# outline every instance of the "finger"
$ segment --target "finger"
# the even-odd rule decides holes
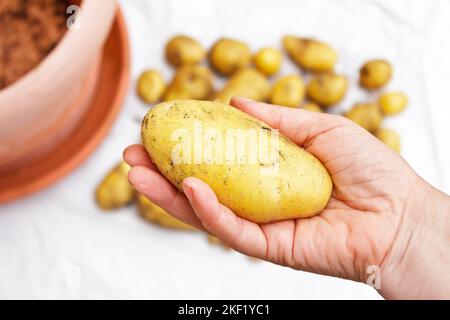
[[[144,147],[144,146],[139,144],[135,144],[128,147],[124,150],[123,154],[123,158],[131,167],[140,166],[141,166],[149,168],[153,170],[157,170],[157,169],[155,165],[152,161]]]
[[[237,97],[233,97],[230,102],[231,105],[246,113],[263,121],[274,128],[279,129],[282,121],[283,117],[285,117],[285,113],[289,111],[277,106],[259,102],[245,98]]]
[[[188,178],[183,181],[183,189],[193,208],[196,214],[206,229],[217,237],[228,246],[246,255],[261,258],[266,258],[267,244],[265,236],[259,225],[238,217],[228,208],[220,204],[214,192],[207,184],[200,180],[195,178]]]
[[[203,231],[204,227],[194,212],[187,198],[180,192],[168,181],[160,174],[148,168],[140,166],[137,166],[132,168],[128,175],[129,181],[137,191],[145,196],[157,205],[164,209],[174,217]]]
[[[296,108],[290,108],[277,106],[242,98],[235,97],[231,99],[231,105],[250,115],[263,121],[275,129],[279,129],[281,133],[285,135],[297,144],[303,146],[311,139],[321,133],[326,131],[339,124],[341,121],[340,117],[318,113]]]

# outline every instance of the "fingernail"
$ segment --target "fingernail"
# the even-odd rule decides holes
[[[193,190],[192,188],[187,181],[183,181],[183,191],[187,198],[191,201],[193,200]]]
[[[130,165],[127,160],[127,149],[124,149],[122,153],[122,157],[123,161],[124,161],[128,164]]]

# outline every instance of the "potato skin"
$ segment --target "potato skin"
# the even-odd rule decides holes
[[[135,189],[128,183],[128,173],[131,167],[122,160],[118,165],[113,168],[101,182],[98,186],[95,193],[97,205],[104,210],[110,210],[122,207],[132,202],[135,198]]]
[[[249,65],[251,61],[251,52],[248,46],[243,42],[232,39],[224,38],[217,41],[213,46],[209,54],[209,60],[212,67],[215,70],[219,73],[225,76],[229,76],[231,75],[240,69]]]
[[[303,79],[298,75],[288,75],[277,79],[271,91],[269,99],[270,103],[277,105],[295,108],[299,107],[304,99],[305,95],[305,87]]]
[[[378,89],[382,87],[387,84],[390,80],[392,76],[392,66],[388,61],[384,60],[371,60],[366,63],[361,67],[360,72],[359,82],[361,86],[367,89],[372,90]]]
[[[267,76],[271,76],[278,72],[280,69],[282,61],[282,53],[278,50],[274,48],[263,48],[257,52],[254,57],[253,62],[256,68],[261,72]]]
[[[234,108],[222,103],[201,101],[173,101],[158,104],[147,113],[142,124],[142,141],[148,153],[163,175],[182,192],[182,183],[185,178],[194,176],[209,184],[216,194],[220,202],[227,206],[241,217],[257,223],[264,223],[295,218],[310,217],[322,211],[328,203],[332,189],[332,181],[326,169],[318,159],[283,136],[279,135],[279,157],[274,165],[278,165],[278,172],[271,174],[262,174],[262,167],[273,167],[273,163],[232,163],[228,162],[212,163],[199,162],[175,163],[172,158],[172,151],[181,141],[186,142],[192,139],[174,139],[173,134],[177,129],[185,129],[194,136],[194,122],[200,121],[204,131],[213,128],[226,137],[226,129],[253,129],[274,132],[271,128],[263,122],[249,116]],[[245,150],[249,152],[249,144],[245,144]]]
[[[234,96],[244,97],[258,101],[265,101],[270,93],[270,86],[269,82],[265,76],[255,69],[251,68],[245,68],[236,72],[230,79],[223,89],[216,94],[216,100],[225,103],[229,103],[230,99]]]
[[[393,150],[397,152],[400,152],[400,147],[401,143],[400,141],[400,137],[397,132],[391,129],[384,128],[380,128],[374,132],[374,135],[380,140]]]
[[[151,222],[158,225],[168,228],[182,230],[195,230],[194,228],[173,217],[163,209],[158,206],[152,202],[147,198],[141,194],[138,194],[137,198],[138,208],[140,213],[142,217]]]
[[[208,99],[211,95],[213,91],[213,74],[207,67],[199,65],[185,65],[178,69],[172,81],[164,94],[164,100],[166,101],[184,99]]]
[[[349,119],[353,121],[365,129],[370,132],[374,132],[380,127],[383,117],[377,105],[373,103],[360,103],[355,105],[352,109],[345,113],[345,116]]]
[[[179,35],[170,39],[166,45],[165,52],[166,59],[168,63],[175,67],[179,67],[183,65],[193,64],[197,64],[204,60],[206,56],[206,51],[199,42],[192,38],[184,35]]]
[[[306,89],[307,93],[309,99],[324,107],[329,107],[336,104],[342,100],[346,93],[348,88],[348,81],[345,76],[327,72],[314,75],[308,84]]]
[[[166,85],[163,77],[161,73],[155,70],[147,70],[141,74],[138,80],[137,85],[137,92],[139,97],[146,103],[153,104],[159,101],[163,94],[166,88]]]
[[[285,36],[282,41],[285,50],[291,59],[295,63],[300,67],[305,70],[319,72],[332,71],[337,60],[337,54],[335,50],[328,45],[317,40],[305,38],[300,38],[293,36]]]
[[[378,104],[383,114],[388,115],[395,115],[401,113],[406,107],[408,103],[408,98],[404,93],[400,92],[388,92],[381,95],[378,100]]]

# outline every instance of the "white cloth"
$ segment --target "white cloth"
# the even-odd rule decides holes
[[[450,43],[446,34],[450,28],[450,1],[335,1],[279,0],[275,1],[249,0],[170,1],[166,0],[121,0],[126,17],[131,41],[133,82],[119,118],[105,141],[87,162],[65,179],[47,190],[14,203],[0,206],[0,298],[269,298],[278,299],[349,298],[363,299],[380,298],[374,289],[361,284],[292,270],[263,262],[253,262],[240,254],[209,245],[204,235],[167,231],[144,222],[131,207],[109,214],[102,213],[93,202],[93,191],[105,172],[119,160],[123,147],[139,140],[139,122],[147,109],[135,95],[134,81],[142,70],[149,67],[160,68],[168,78],[172,72],[163,60],[163,46],[171,35],[182,32],[191,35],[209,46],[220,36],[236,37],[245,41],[255,50],[263,46],[279,46],[282,35],[289,33],[320,38],[334,46],[339,52],[338,70],[349,75],[352,87],[340,110],[358,100],[367,100],[367,95],[356,87],[358,68],[367,59],[382,57],[392,62],[395,69],[390,89],[406,91],[410,99],[410,105],[404,113],[386,121],[386,125],[399,131],[402,139],[402,153],[416,171],[435,186],[450,193],[450,157],[449,138],[450,101],[448,76],[450,72]],[[284,72],[295,72],[295,67],[286,62]]]

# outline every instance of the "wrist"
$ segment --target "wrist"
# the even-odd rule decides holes
[[[429,299],[450,298],[450,272],[448,268],[450,264],[450,197],[440,192],[418,177],[409,197],[405,203],[396,237],[384,264],[381,268],[381,279],[382,283],[380,292],[386,299]]]

